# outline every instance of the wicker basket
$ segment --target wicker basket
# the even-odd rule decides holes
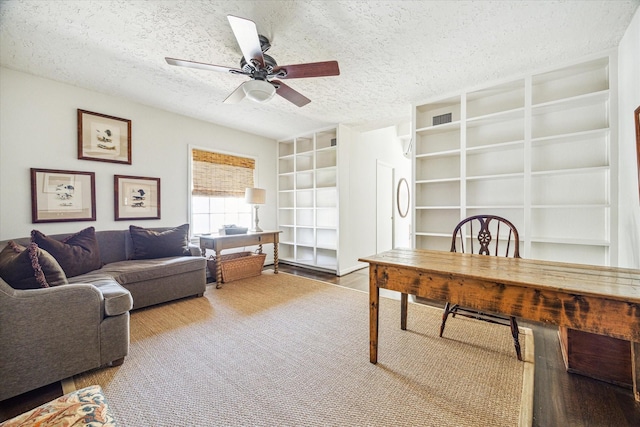
[[[266,254],[247,252],[237,252],[239,253],[225,254],[220,256],[220,263],[222,275],[222,281],[226,283],[231,281],[260,275],[266,258]],[[218,261],[215,256],[210,256],[207,262],[211,275],[215,277],[217,265]]]

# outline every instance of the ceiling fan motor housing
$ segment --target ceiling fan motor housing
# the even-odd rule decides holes
[[[272,72],[277,65],[277,63],[274,58],[268,55],[263,54],[264,62],[264,66],[261,70],[256,70],[260,71],[264,70],[267,74]],[[250,73],[254,72],[256,69],[246,61],[245,57],[241,57],[240,66],[243,72]]]

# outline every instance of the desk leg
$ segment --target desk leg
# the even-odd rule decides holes
[[[370,267],[369,279],[370,313],[370,362],[376,365],[377,361],[378,333],[379,309],[379,287],[378,289],[375,273],[375,269]]]
[[[274,274],[278,274],[278,242],[275,242],[274,245]]]
[[[631,358],[632,370],[633,390],[633,394],[636,402],[640,402],[640,342],[635,342],[631,341]]]
[[[406,330],[407,328],[407,314],[408,298],[408,294],[404,293],[401,293],[401,330]]]
[[[222,287],[222,282],[221,261],[221,251],[216,249],[215,254],[216,258],[218,261],[216,264],[216,273],[215,271],[216,279],[216,288],[219,289]]]

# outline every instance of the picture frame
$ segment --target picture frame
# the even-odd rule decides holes
[[[95,173],[89,172],[31,168],[31,187],[32,223],[78,221],[96,221]]]
[[[114,215],[116,221],[135,219],[137,220],[156,219],[161,219],[161,205],[160,178],[132,176],[118,175],[114,175],[114,206],[115,210]]]
[[[634,113],[636,140],[637,167],[638,179],[639,196],[640,198],[640,105],[634,112]]]
[[[128,164],[132,164],[131,151],[131,120],[78,109],[77,112],[77,125],[78,139],[77,143],[78,155],[78,159],[117,163]]]

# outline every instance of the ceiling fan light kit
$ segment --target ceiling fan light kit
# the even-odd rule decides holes
[[[276,93],[276,88],[270,83],[266,81],[262,80],[251,80],[243,83],[243,89],[246,97],[256,102],[261,103],[267,102],[273,98]]]
[[[255,22],[246,19],[229,15],[227,17],[243,55],[240,61],[240,68],[235,68],[166,57],[166,62],[170,65],[222,72],[247,76],[252,79],[244,83],[225,99],[224,103],[234,103],[239,102],[246,97],[256,102],[263,103],[269,101],[276,94],[299,107],[309,104],[309,99],[284,83],[276,79],[285,79],[336,76],[340,74],[337,61],[330,61],[279,66],[273,57],[264,54],[270,47],[270,41],[265,37],[258,34]]]

